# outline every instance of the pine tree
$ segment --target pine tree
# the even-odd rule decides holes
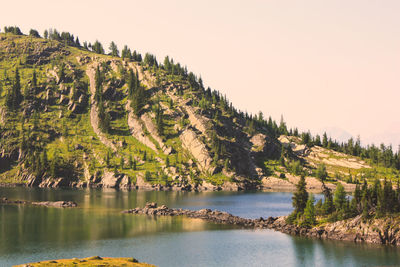
[[[294,212],[297,213],[301,213],[303,212],[307,202],[308,198],[308,194],[306,190],[306,184],[305,177],[302,175],[297,185],[296,186],[296,191],[293,195],[292,199],[292,203],[294,208]]]
[[[56,177],[57,176],[57,172],[59,163],[59,157],[57,151],[54,151],[53,157],[50,164],[50,174],[52,177]]]
[[[163,111],[159,104],[158,103],[158,107],[156,111],[156,118],[155,116],[156,121],[156,125],[158,134],[161,136],[164,134],[164,128],[163,115]]]
[[[106,156],[105,163],[106,161],[106,166],[109,167],[110,167],[110,159],[111,155],[110,157],[110,152],[108,149]]]
[[[62,63],[58,72],[59,80],[58,84],[59,83],[62,83],[64,81],[65,77],[65,65],[66,64]]]
[[[81,45],[78,37],[76,37],[75,44],[77,47],[81,47]]]
[[[280,157],[279,162],[281,166],[285,166],[285,149],[283,145],[282,145],[281,149],[281,153]]]
[[[135,114],[136,115],[138,116],[141,112],[143,107],[144,107],[146,99],[144,87],[138,85],[137,88],[138,89],[135,89],[131,98],[131,107],[132,107]]]
[[[328,175],[327,173],[325,164],[319,164],[318,166],[315,174],[317,178],[321,180],[321,182],[324,182],[326,179]]]
[[[47,152],[45,148],[44,148],[42,152],[41,159],[42,166],[43,170],[47,169],[48,165],[48,161]]]
[[[106,112],[103,101],[100,101],[98,105],[98,112],[99,122],[99,126],[102,132],[109,133],[110,129],[110,123],[111,119],[109,114],[110,113]]]
[[[105,52],[103,47],[101,43],[100,43],[97,39],[93,45],[91,45],[92,49],[95,53],[101,54],[105,54],[103,53]]]
[[[37,30],[31,29],[29,33],[29,35],[33,37],[40,38],[40,36]]]
[[[123,170],[124,166],[124,159],[122,156],[120,159],[120,169]]]
[[[359,184],[356,184],[355,190],[353,194],[353,198],[356,205],[356,210],[358,214],[361,210],[359,208],[362,198],[362,193],[360,189]]]
[[[32,78],[32,84],[35,88],[37,85],[37,76],[35,68],[33,71]]]
[[[131,51],[127,46],[128,45],[125,45],[121,52],[121,55],[122,59],[128,59],[130,60],[132,58]]]
[[[323,135],[322,145],[325,149],[326,148],[328,147],[328,139],[327,134],[325,131]]]
[[[362,208],[362,217],[364,218],[368,218],[369,212],[368,200],[367,191],[364,191],[362,198],[361,204]]]
[[[323,186],[324,202],[322,206],[322,210],[324,215],[328,215],[332,213],[334,210],[333,198],[332,196],[331,189],[329,189],[323,182]]]
[[[129,161],[128,159],[129,168],[132,169],[133,169],[133,160],[132,155],[129,155]]]
[[[103,101],[102,100],[103,95],[102,88],[103,79],[103,75],[100,70],[100,68],[101,67],[97,66],[95,74],[95,100],[99,102]]]
[[[304,210],[303,221],[301,222],[301,226],[310,227],[314,226],[316,223],[316,216],[314,204],[315,200],[313,194],[311,194],[308,199]]]
[[[133,165],[132,169],[135,170],[137,169],[137,163],[135,159],[133,161]]]
[[[134,96],[134,93],[137,88],[137,83],[136,76],[133,71],[132,69],[129,70],[128,79],[128,95],[131,100]]]
[[[119,57],[119,51],[117,46],[114,42],[113,40],[110,44],[109,48],[110,52],[110,55],[117,57]]]
[[[8,91],[6,97],[6,105],[8,109],[14,111],[18,109],[21,102],[23,98],[21,91],[20,77],[18,68],[16,68],[15,77],[15,79],[12,86]]]
[[[345,209],[346,199],[346,194],[343,185],[340,183],[338,183],[334,194],[334,205],[336,209],[336,211],[342,211]]]

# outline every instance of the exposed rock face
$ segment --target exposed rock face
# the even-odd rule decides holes
[[[239,186],[239,184],[231,182],[226,181],[222,184],[221,188],[222,190],[227,191],[238,191],[243,189],[243,188]]]
[[[144,71],[142,66],[141,66],[135,62],[132,62],[128,63],[129,67],[138,72],[139,78],[142,84],[144,84],[146,87],[151,88],[154,86],[154,81],[155,79],[149,75],[146,71]]]
[[[188,105],[186,105],[184,106],[187,113],[192,126],[193,126],[201,132],[206,135],[207,127],[208,122],[209,124],[209,119],[197,114],[196,109]]]
[[[197,187],[198,190],[205,191],[217,191],[219,188],[216,186],[210,183],[203,181],[203,183]]]
[[[333,165],[351,169],[372,168],[364,161],[356,158],[342,153],[326,149],[318,146],[313,146],[307,158],[310,160],[316,160],[321,162],[327,165]],[[335,157],[331,157],[330,155],[331,154]]]
[[[129,177],[127,175],[123,175],[123,176],[119,184],[119,188],[127,189],[131,187],[131,183]]]
[[[136,138],[137,140],[153,150],[157,152],[157,148],[153,142],[146,136],[142,127],[142,125],[136,116],[135,116],[131,107],[131,103],[128,99],[126,106],[126,110],[128,111],[128,125],[131,132],[132,136]]]
[[[143,174],[137,174],[136,179],[136,185],[137,189],[152,190],[153,188],[150,183],[146,182],[144,179],[144,178]]]
[[[124,175],[116,175],[115,173],[105,170],[101,180],[101,183],[102,187],[109,188],[118,188],[121,181],[124,177]]]
[[[250,139],[250,141],[253,145],[252,150],[256,151],[263,150],[265,146],[266,142],[266,135],[260,133],[255,135]]]
[[[292,136],[290,140],[287,136],[281,135],[278,140],[280,141],[283,146],[287,148],[290,147],[293,152],[298,156],[305,156],[309,151],[306,145],[300,144],[300,139]]]
[[[286,223],[286,216],[254,219],[248,219],[240,217],[224,212],[216,210],[204,209],[196,211],[181,209],[171,209],[164,205],[158,207],[157,203],[147,203],[144,208],[137,208],[123,211],[122,213],[140,214],[158,216],[185,216],[191,218],[198,218],[215,223],[235,225],[246,228],[260,228],[273,229],[284,233],[322,239],[330,239],[346,241],[363,242],[378,244],[400,245],[400,233],[399,218],[395,219],[391,218],[373,219],[364,221],[360,216],[350,219],[333,223],[328,223],[326,226],[320,227],[309,228],[292,225]]]
[[[1,106],[0,108],[0,123],[4,123],[5,119],[6,112],[5,109],[4,110]]]
[[[111,142],[113,141],[108,140],[101,131],[99,127],[99,119],[98,115],[97,106],[94,98],[96,89],[95,86],[95,69],[96,65],[95,64],[90,67],[88,67],[86,73],[89,78],[90,83],[91,99],[90,118],[92,127],[94,131],[99,138],[102,143],[108,147],[110,147],[113,151],[117,151],[117,150],[116,146]]]
[[[307,183],[306,188],[307,190],[314,191],[322,191],[322,186],[323,186],[321,181],[314,177],[305,177],[306,183]],[[295,185],[299,182],[300,178],[300,176],[290,175],[292,174],[286,174],[288,181]],[[336,186],[334,184],[330,183],[326,183],[326,186],[332,190],[336,190]]]
[[[262,180],[262,188],[268,190],[272,189],[277,190],[284,190],[293,191],[296,189],[295,185],[286,180],[274,177],[264,177]]]
[[[42,180],[40,184],[38,186],[42,188],[46,188],[44,187],[50,188],[48,187],[56,188],[64,186],[67,186],[71,183],[65,178],[61,177],[59,178],[42,178]]]
[[[162,151],[166,154],[170,154],[171,152],[171,148],[167,147],[164,143],[162,139],[158,134],[156,126],[153,122],[150,116],[146,113],[141,116],[142,121],[143,121],[146,128],[149,132],[152,137],[157,141]]]
[[[182,132],[180,136],[180,140],[182,141],[183,147],[189,151],[196,160],[198,163],[198,165],[202,172],[208,172],[213,173],[215,169],[215,168],[211,166],[212,162],[212,158],[210,156],[206,147],[197,137],[196,133],[192,130],[188,128]]]

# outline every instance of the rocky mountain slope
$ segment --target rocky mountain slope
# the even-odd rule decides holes
[[[110,187],[148,189],[196,190],[292,189],[297,182],[301,173],[306,175],[310,189],[320,190],[320,182],[316,177],[315,171],[322,163],[326,168],[328,181],[333,188],[338,180],[352,189],[348,176],[359,179],[374,168],[362,159],[317,146],[302,145],[300,138],[290,134],[283,121],[279,126],[274,122],[265,120],[262,115],[254,116],[235,109],[229,101],[217,91],[204,88],[202,80],[177,63],[167,57],[161,65],[151,54],[146,54],[143,60],[136,52],[134,57],[120,57],[96,53],[78,45],[69,45],[61,41],[30,36],[1,33],[0,38],[0,183],[47,187],[69,186],[74,187]],[[379,169],[379,176],[388,171]]]

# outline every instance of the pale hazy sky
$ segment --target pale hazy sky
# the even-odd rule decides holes
[[[125,44],[143,53],[152,52],[161,62],[165,55],[169,55],[203,78],[205,84],[226,94],[235,106],[250,112],[262,111],[266,116],[270,115],[278,121],[282,113],[289,126],[317,131],[331,127],[342,129],[369,142],[385,141],[396,146],[400,143],[400,120],[399,116],[400,82],[400,0],[385,0],[287,1],[283,0],[213,1],[206,0],[198,1],[180,0],[140,1],[116,0],[110,1],[44,0],[28,1],[12,0],[1,4],[0,26],[17,24],[25,34],[33,27],[42,34],[44,29],[52,27],[62,31],[68,31],[79,36],[81,42],[99,40],[107,47],[110,41],[114,40],[120,48]]]

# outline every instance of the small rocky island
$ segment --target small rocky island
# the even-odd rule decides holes
[[[49,207],[64,208],[77,207],[77,203],[72,201],[50,201],[34,202],[23,200],[9,200],[8,198],[4,197],[2,198],[0,198],[0,204],[25,204],[32,205]]]
[[[338,221],[334,223],[328,223],[311,228],[290,224],[286,222],[286,216],[251,219],[239,217],[226,212],[208,209],[194,210],[168,208],[166,205],[158,206],[157,203],[147,203],[143,209],[139,207],[123,211],[122,213],[143,215],[156,216],[185,216],[189,218],[199,218],[214,223],[233,225],[244,228],[251,229],[272,229],[287,234],[322,239],[327,239],[368,243],[377,244],[400,245],[400,237],[399,218],[386,218],[365,220],[360,216],[346,220]]]

